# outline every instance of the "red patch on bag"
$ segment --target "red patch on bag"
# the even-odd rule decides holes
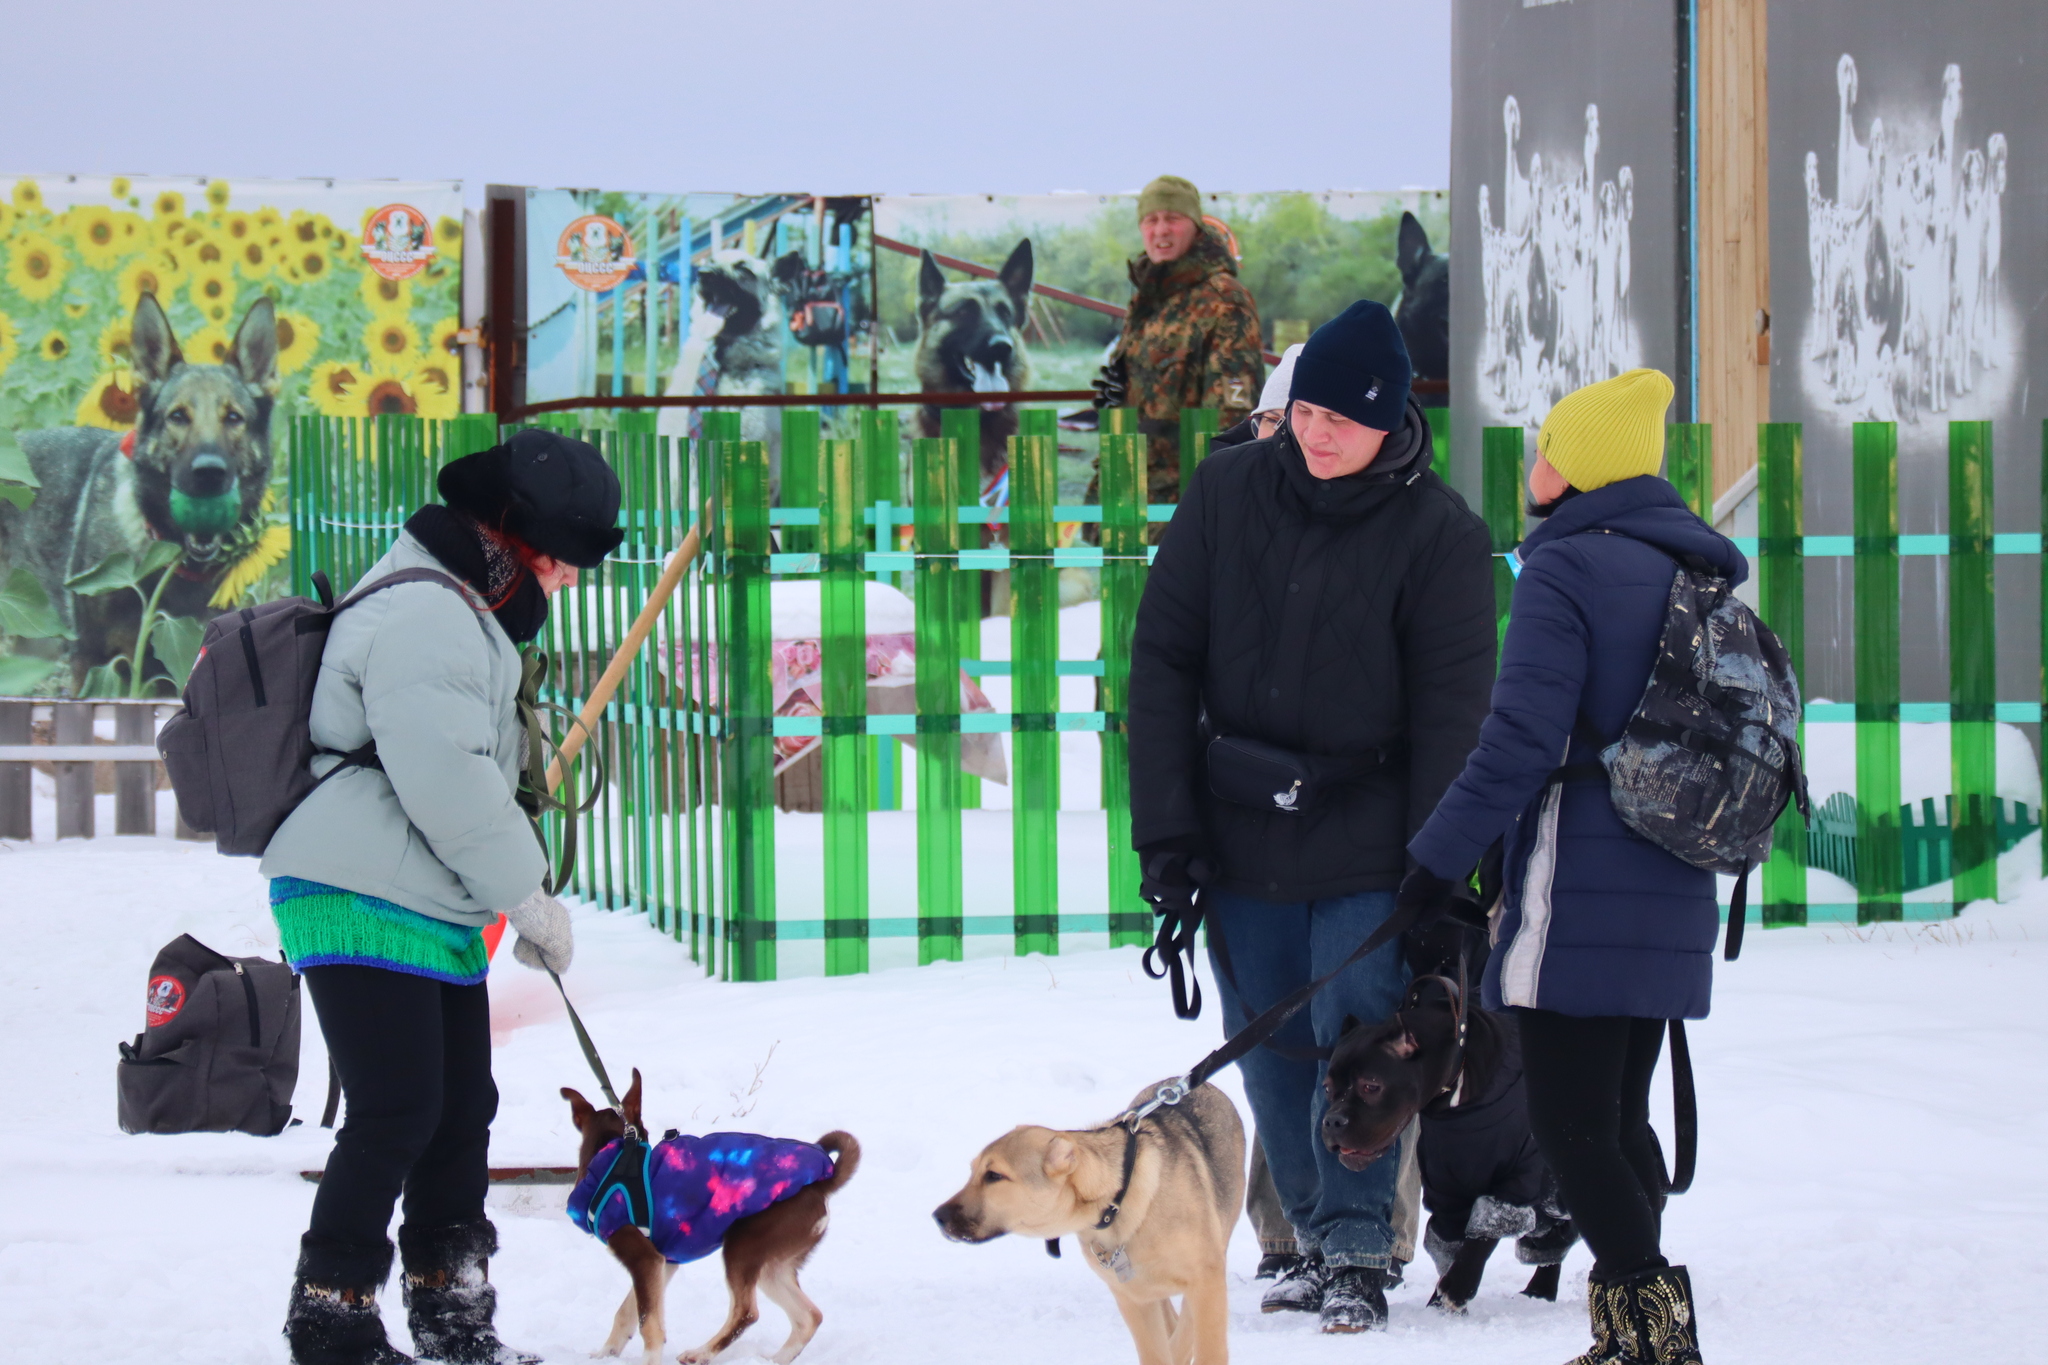
[[[147,1025],[152,1028],[167,1024],[181,1011],[186,1000],[185,989],[176,977],[161,975],[151,979],[147,990],[146,1009]]]

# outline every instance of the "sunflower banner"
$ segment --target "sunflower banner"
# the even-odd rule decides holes
[[[460,182],[297,181],[0,175],[0,694],[160,696],[183,685],[206,618],[283,592],[290,541],[284,435],[295,416],[457,415],[461,400],[460,311],[462,200]]]

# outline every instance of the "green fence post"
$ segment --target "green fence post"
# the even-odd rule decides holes
[[[779,506],[786,509],[812,509],[820,506],[819,463],[821,433],[820,412],[816,409],[790,407],[781,410],[782,439]],[[787,553],[814,553],[819,551],[819,530],[813,527],[784,524],[780,531],[780,546]]]
[[[1192,408],[1180,410],[1178,425],[1180,448],[1180,488],[1185,489],[1192,478],[1195,469],[1210,452],[1212,439],[1220,431],[1220,411],[1215,409]]]
[[[954,597],[963,580],[956,561],[961,539],[959,471],[955,443],[946,439],[921,438],[912,443],[917,567],[914,577],[916,634],[918,909],[919,964],[964,958],[963,842],[960,797],[962,754],[959,613]]]
[[[716,440],[713,447],[720,466],[717,492],[722,522],[724,628],[720,651],[726,726],[721,795],[726,831],[728,961],[732,980],[767,981],[776,977],[773,754],[770,669],[771,637],[767,453],[763,442]]]
[[[1146,574],[1146,439],[1133,430],[1127,433],[1105,430],[1100,438],[1100,488],[1103,512],[1101,543],[1105,557],[1101,589],[1104,729],[1101,742],[1101,770],[1108,843],[1109,932],[1111,947],[1148,944],[1153,936],[1153,913],[1139,893],[1141,869],[1132,841],[1128,725],[1131,658],[1136,613]]]
[[[866,971],[868,956],[868,738],[866,731],[865,525],[866,477],[860,442],[848,440],[826,440],[819,471],[822,627],[825,943],[827,975],[855,974]]]
[[[1782,642],[1804,693],[1803,434],[1799,423],[1764,423],[1759,425],[1759,585],[1762,618]],[[1788,804],[1774,828],[1772,852],[1763,869],[1761,918],[1764,925],[1803,925],[1807,919],[1808,825],[1795,804]],[[1803,750],[1807,736],[1802,718],[1798,737]]]
[[[1972,900],[1997,898],[1995,806],[1996,796],[1996,653],[1995,576],[1992,539],[1993,439],[1991,422],[1951,422],[1950,428],[1949,497],[1949,639],[1951,686],[1950,728],[1952,793],[1949,817],[1954,911]]]
[[[1486,427],[1482,433],[1482,492],[1483,514],[1491,535],[1497,619],[1497,641],[1505,635],[1515,578],[1503,557],[1522,540],[1525,502],[1523,483],[1524,434],[1521,427]]]
[[[1438,478],[1448,483],[1451,477],[1451,409],[1447,407],[1430,407],[1422,409],[1431,430],[1432,440],[1431,468]]]
[[[940,410],[941,438],[952,444],[956,466],[956,497],[961,507],[979,507],[982,482],[980,455],[980,409],[973,407],[948,407]],[[959,570],[953,590],[959,654],[963,663],[982,659],[981,635],[984,570]],[[980,809],[982,804],[982,779],[977,775],[961,772],[959,779],[959,800],[963,810]],[[981,548],[988,538],[980,522],[962,525],[960,545],[964,548]]]
[[[1853,427],[1854,612],[1858,829],[1857,871],[1859,924],[1902,919],[1903,860],[1901,831],[1898,494],[1896,423],[1858,422]]]
[[[1052,560],[1057,469],[1057,436],[1024,434],[1010,440],[1010,541],[1012,552],[1011,668],[1013,701],[1013,855],[1015,947],[1019,954],[1058,951],[1057,825],[1060,791],[1058,712],[1058,583]]]
[[[1711,521],[1713,501],[1712,482],[1712,426],[1706,423],[1672,423],[1667,426],[1666,477],[1679,492],[1691,510],[1703,519]]]

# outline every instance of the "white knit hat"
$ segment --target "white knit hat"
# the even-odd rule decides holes
[[[1296,343],[1288,347],[1264,384],[1255,413],[1283,410],[1287,407],[1296,360],[1304,348],[1303,343]]]

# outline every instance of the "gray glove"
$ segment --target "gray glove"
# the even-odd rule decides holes
[[[537,970],[549,970],[559,975],[569,969],[573,955],[573,936],[568,912],[555,898],[543,891],[537,891],[518,906],[506,912],[509,922],[518,935],[513,955],[524,965]]]

